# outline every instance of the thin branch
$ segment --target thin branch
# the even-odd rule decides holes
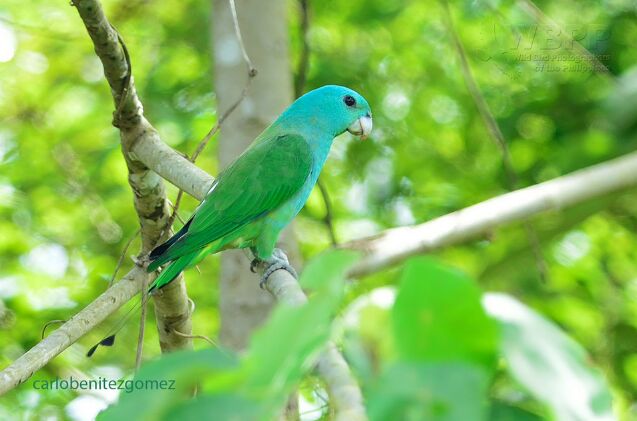
[[[41,334],[41,339],[44,339],[46,332],[47,328],[52,325],[55,324],[60,324],[68,322],[66,321],[68,320],[56,319],[55,320],[51,320],[46,323],[45,324],[42,329]]]
[[[299,61],[296,73],[295,84],[295,98],[300,97],[303,93],[309,69],[309,63],[311,50],[308,39],[308,34],[310,22],[309,16],[310,12],[309,7],[309,0],[299,0],[301,20],[300,29],[300,35],[301,43],[299,57]],[[317,185],[325,206],[325,215],[323,221],[329,236],[331,245],[336,247],[338,244],[333,223],[333,212],[329,192],[324,182],[323,178],[319,177]]]
[[[454,47],[460,60],[462,73],[468,90],[493,140],[499,148],[501,152],[507,183],[507,189],[510,191],[517,189],[519,183],[518,176],[513,166],[508,145],[500,128],[483,95],[472,73],[464,46],[457,31],[456,31],[449,5],[447,0],[441,0],[443,5],[446,25],[452,37]],[[540,279],[545,283],[548,278],[548,268],[543,256],[540,242],[536,231],[534,227],[528,220],[523,223],[527,236],[527,238],[531,247]]]
[[[254,67],[245,47],[242,36],[239,24],[238,19],[235,2],[234,0],[229,0],[229,4],[233,20],[234,27],[236,36],[238,40],[244,60],[248,67],[248,73],[250,78],[256,77],[257,71],[255,67]]]
[[[56,356],[102,322],[139,292],[142,278],[146,276],[145,270],[136,266],[125,277],[99,296],[86,307],[75,315],[67,322],[54,331],[0,372],[0,396],[25,381],[35,372],[45,365]]]
[[[447,0],[441,0],[443,7],[446,25],[451,35],[453,44],[460,60],[461,69],[466,86],[491,137],[494,141],[501,151],[508,189],[511,190],[517,188],[518,178],[513,166],[506,141],[478,86],[472,73],[464,47],[455,28]]]
[[[214,347],[216,348],[220,348],[217,342],[216,342],[210,338],[204,335],[200,335],[192,334],[188,335],[173,329],[174,333],[185,338],[194,339],[200,339],[204,340]]]
[[[295,84],[295,96],[296,98],[300,97],[303,93],[309,67],[310,49],[308,40],[309,20],[309,0],[299,0],[301,19],[300,31],[301,47],[299,57],[299,61],[296,73]]]
[[[144,277],[142,280],[142,285],[140,299],[141,304],[140,319],[140,323],[138,337],[138,341],[136,353],[135,366],[135,370],[138,371],[141,367],[143,352],[143,345],[145,330],[148,296],[148,277]]]
[[[142,230],[138,228],[134,235],[130,237],[120,255],[114,271],[108,285],[110,288],[114,282],[126,256],[129,248],[132,243],[139,233]]]
[[[322,196],[325,207],[325,215],[323,221],[327,229],[328,233],[330,237],[330,241],[332,246],[337,246],[338,244],[333,223],[333,213],[331,200],[327,189],[319,175],[319,179],[317,181],[317,185]]]
[[[233,24],[238,43],[239,43],[243,58],[247,67],[247,79],[244,87],[239,97],[221,116],[209,131],[199,143],[195,151],[189,159],[193,164],[212,138],[220,129],[222,125],[225,121],[236,109],[247,96],[252,80],[257,76],[258,72],[254,66],[248,54],[244,44],[236,10],[236,6],[234,0],[229,0],[229,4],[233,20]],[[167,225],[171,227],[177,214],[184,191],[180,189],[177,195],[171,216]]]
[[[256,76],[256,69],[254,73],[250,72],[248,78],[244,87],[239,97],[222,115],[211,129],[202,140],[201,140],[192,156],[191,155],[190,161],[194,163],[197,158],[206,146],[211,138],[220,130],[221,126],[225,120],[229,117],[246,97],[251,84],[251,80]]]

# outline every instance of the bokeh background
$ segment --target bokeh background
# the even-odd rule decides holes
[[[310,51],[304,91],[326,84],[347,85],[362,93],[373,107],[375,132],[367,143],[346,134],[337,139],[322,177],[333,206],[333,219],[337,240],[345,241],[378,233],[387,228],[425,221],[508,191],[511,186],[529,186],[635,150],[637,114],[637,6],[634,1],[538,1],[539,15],[526,1],[457,1],[449,4],[453,25],[467,55],[469,67],[508,145],[515,181],[504,168],[502,151],[493,140],[469,92],[443,2],[352,0],[310,2],[310,23],[306,36]],[[0,9],[0,368],[5,366],[39,341],[44,324],[52,320],[66,320],[106,289],[121,253],[138,226],[117,131],[111,124],[113,102],[100,64],[76,10],[65,2],[4,0]],[[637,194],[634,190],[605,197],[530,220],[537,246],[522,224],[498,230],[478,241],[434,253],[435,258],[472,276],[483,290],[507,292],[556,323],[585,348],[610,385],[618,418],[637,418]],[[106,13],[126,40],[133,64],[136,85],[147,115],[165,142],[183,153],[191,153],[218,117],[213,79],[210,2],[197,0],[125,1],[105,0]],[[109,330],[106,322],[35,374],[34,379],[81,374],[119,378],[132,372],[137,331],[136,321],[123,330],[117,346],[88,361],[83,354]],[[36,392],[27,384],[0,400],[1,419],[89,419],[115,397],[111,393],[85,394],[68,391]],[[219,331],[218,258],[212,257],[187,274],[189,295],[198,303],[193,318],[193,332],[215,337]],[[316,190],[297,220],[296,233],[304,257],[308,259],[330,246],[322,196]],[[359,342],[373,369],[385,358],[386,313],[370,302],[360,321]],[[303,44],[300,3],[288,1],[291,72],[296,77]],[[349,286],[344,306],[375,289],[397,283],[399,271],[390,269]],[[527,395],[510,386],[510,380],[497,378],[492,394],[498,399],[524,403]],[[197,162],[212,175],[219,171],[214,139]],[[155,329],[147,329],[145,352],[149,359],[160,353]],[[187,197],[180,213],[187,217],[197,203]],[[139,249],[138,240],[134,240],[128,255]],[[126,257],[121,274],[133,265]],[[178,190],[169,185],[169,195],[173,200]],[[196,341],[195,349],[210,346]]]

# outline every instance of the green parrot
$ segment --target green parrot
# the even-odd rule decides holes
[[[149,288],[151,292],[168,284],[184,269],[195,264],[208,254],[231,248],[250,248],[255,258],[253,263],[266,262],[266,268],[261,279],[261,287],[275,270],[284,269],[296,276],[284,254],[274,247],[280,233],[302,209],[322,170],[334,138],[346,131],[366,139],[373,127],[369,103],[357,92],[342,86],[328,85],[309,92],[299,98],[262,132],[244,152],[218,176],[204,199],[184,226],[174,236],[150,252],[147,271],[151,272],[168,263]]]

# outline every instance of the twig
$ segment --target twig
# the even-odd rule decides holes
[[[257,76],[258,72],[254,66],[248,54],[244,44],[239,24],[234,0],[229,0],[229,4],[233,19],[233,24],[236,36],[245,62],[248,70],[246,83],[239,97],[221,116],[209,131],[199,143],[196,149],[189,159],[191,163],[195,163],[197,158],[205,148],[213,136],[220,130],[221,126],[225,121],[235,110],[247,96],[252,80]],[[181,202],[183,191],[180,189],[177,195],[171,216],[167,225],[171,227],[173,223]]]
[[[300,97],[303,93],[309,69],[309,63],[311,51],[307,36],[310,24],[309,15],[309,0],[299,0],[301,18],[300,37],[302,41],[300,50],[298,67],[296,72],[295,85],[295,98]],[[319,177],[317,183],[325,208],[325,215],[323,219],[326,229],[330,238],[330,242],[332,246],[337,246],[338,244],[333,223],[333,212],[329,192],[324,182],[323,178]]]
[[[466,85],[475,104],[492,138],[501,151],[508,191],[512,191],[518,188],[518,176],[513,166],[507,143],[501,130],[486,101],[479,88],[471,70],[463,44],[455,28],[449,5],[447,0],[441,0],[445,14],[445,21],[448,29],[452,36],[453,43],[460,60],[461,68]],[[531,249],[532,249],[538,273],[542,282],[546,282],[548,278],[548,269],[542,253],[541,246],[537,233],[533,225],[528,221],[524,221],[523,223]]]
[[[234,0],[229,0],[229,4],[233,20],[234,29],[241,49],[244,60],[248,67],[248,74],[250,78],[256,77],[257,71],[255,67],[254,67],[245,47],[242,36],[239,24],[238,19],[235,2]]]
[[[330,237],[330,241],[332,246],[337,246],[338,244],[333,224],[333,213],[332,206],[328,190],[319,175],[319,179],[317,181],[317,185],[322,196],[325,207],[325,215],[323,221],[327,229],[328,233]]]
[[[76,314],[70,320],[54,331],[0,372],[0,396],[25,381],[35,372],[45,365],[56,356],[91,330],[133,297],[141,289],[141,278],[146,276],[145,270],[135,266],[125,277],[99,296],[86,307]]]
[[[185,334],[177,330],[173,329],[173,332],[179,336],[186,338],[193,339],[200,339],[204,340],[213,346],[217,348],[221,349],[217,342],[206,336],[205,335]]]
[[[122,265],[128,250],[130,246],[141,230],[141,228],[138,228],[134,235],[130,237],[125,246],[119,257],[114,271],[109,283],[108,287],[111,287]]]
[[[300,37],[301,41],[301,47],[298,66],[296,74],[295,85],[295,97],[299,97],[303,94],[309,66],[310,48],[307,35],[309,28],[309,4],[308,0],[299,0],[299,3],[301,15],[301,28],[300,26],[301,33]]]
[[[68,320],[57,319],[55,320],[51,320],[46,323],[43,327],[41,333],[41,338],[42,340],[45,336],[46,330],[49,326],[53,324],[66,323],[67,321]]]
[[[140,323],[138,337],[138,341],[136,353],[135,366],[136,372],[140,369],[142,361],[143,351],[143,344],[145,332],[145,322],[146,322],[148,287],[147,285],[148,277],[142,277],[142,285],[140,297],[141,306],[140,317]]]

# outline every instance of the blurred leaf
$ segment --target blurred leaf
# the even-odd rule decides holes
[[[319,289],[326,288],[330,288],[334,286],[341,287],[341,282],[345,280],[345,276],[348,268],[352,266],[361,256],[359,252],[348,250],[333,250],[321,254],[310,261],[304,268],[301,276],[299,282],[303,288]]]
[[[494,364],[497,345],[496,324],[486,315],[480,304],[480,291],[470,279],[458,271],[445,267],[431,259],[425,258],[419,258],[408,261],[402,277],[400,289],[393,309],[394,335],[398,351],[404,359],[427,361],[462,361],[475,362],[490,367]]]
[[[537,415],[527,411],[521,408],[505,404],[501,402],[496,402],[491,405],[488,420],[491,421],[540,421],[544,419]]]
[[[399,363],[391,366],[381,377],[376,387],[367,398],[370,421],[398,420],[405,421],[427,420],[432,421],[478,421],[484,419],[486,408],[486,394],[490,375],[483,367],[472,364],[460,363]]]
[[[248,374],[247,387],[248,393],[267,398],[269,411],[274,411],[281,407],[291,390],[305,372],[311,369],[320,351],[330,336],[332,317],[342,297],[344,276],[347,270],[358,258],[358,254],[343,250],[337,250],[323,254],[311,262],[301,277],[301,283],[305,285],[313,285],[319,288],[306,304],[296,307],[291,307],[282,303],[277,306],[267,324],[253,335],[249,350],[245,362]]]
[[[99,414],[98,419],[102,421],[120,421],[126,419],[155,420],[165,415],[167,410],[193,392],[193,386],[199,381],[206,376],[232,370],[237,367],[237,360],[232,356],[215,349],[207,349],[199,351],[180,351],[163,355],[160,359],[144,365],[132,380],[131,387],[135,389],[130,393],[125,390],[120,391],[120,397],[118,403],[111,406]],[[166,382],[164,387],[160,382]],[[159,383],[159,387],[154,386]],[[174,389],[169,388],[174,385]]]
[[[500,350],[506,360],[510,374],[535,397],[550,407],[557,420],[612,420],[611,394],[604,379],[592,365],[583,348],[552,323],[510,296],[497,293],[484,294],[483,304],[488,313],[500,323],[502,332]]]
[[[211,419],[227,421],[253,421],[260,418],[261,411],[259,406],[254,402],[238,395],[222,394],[216,394],[214,395],[204,395],[188,401],[176,407],[167,413],[163,419],[168,420],[186,420]]]

